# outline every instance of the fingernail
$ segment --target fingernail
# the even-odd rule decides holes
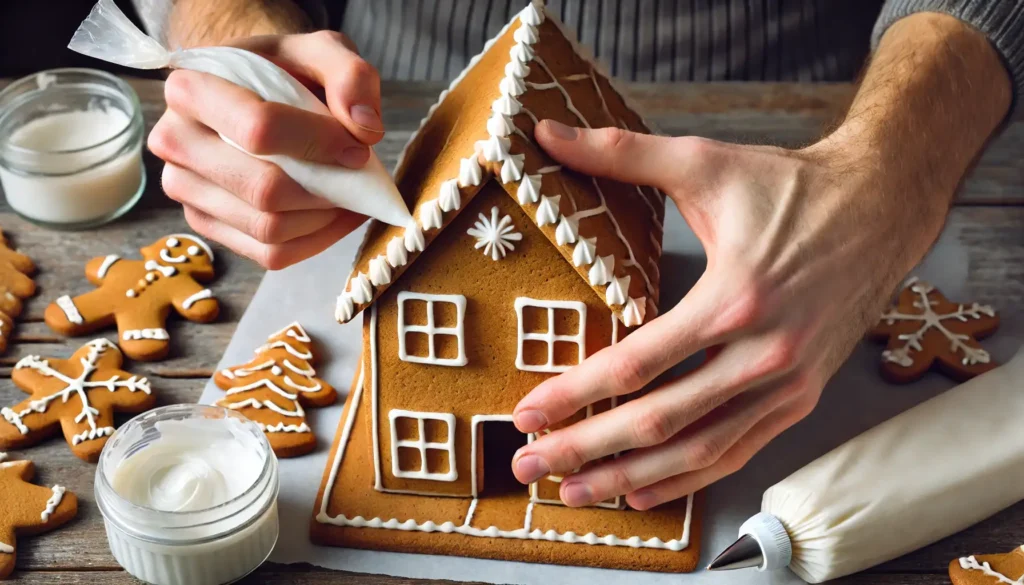
[[[575,128],[553,120],[547,120],[549,133],[559,139],[567,141],[574,141],[578,136],[578,130]]]
[[[540,457],[536,455],[525,455],[516,462],[517,477],[524,483],[531,483],[550,474],[550,469],[546,462]]]
[[[548,423],[547,419],[541,412],[533,410],[526,410],[515,415],[515,423],[519,430],[525,433],[537,432],[547,427]]]
[[[582,482],[563,483],[562,492],[562,500],[567,506],[574,507],[584,506],[593,502],[593,494],[589,486]]]
[[[356,125],[365,130],[372,132],[381,133],[384,131],[382,121],[374,108],[364,105],[355,105],[350,110],[350,115],[353,121]]]
[[[629,498],[632,507],[639,510],[647,510],[657,504],[655,493],[651,490],[641,489],[631,494]]]
[[[365,165],[369,157],[369,150],[365,147],[349,147],[342,150],[337,159],[339,163],[343,166],[351,168],[360,168]]]

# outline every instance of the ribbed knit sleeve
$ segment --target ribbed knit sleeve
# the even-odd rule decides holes
[[[1000,54],[1010,75],[1014,92],[1014,108],[1018,117],[1024,110],[1019,106],[1024,93],[1024,0],[887,0],[877,21],[872,34],[872,48],[876,47],[884,32],[897,20],[918,12],[937,12],[950,15],[975,28],[985,35]]]

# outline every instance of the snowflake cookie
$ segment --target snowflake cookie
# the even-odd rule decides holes
[[[918,379],[933,365],[951,378],[963,381],[990,370],[997,365],[977,341],[993,333],[998,328],[999,318],[992,306],[975,303],[968,305],[951,302],[930,284],[913,278],[905,286],[894,305],[882,315],[880,321],[868,334],[875,339],[888,341],[887,349],[882,352],[882,373],[888,380],[898,383],[907,383]]]
[[[1024,585],[1024,545],[1008,553],[965,557],[952,561],[949,566],[949,573],[953,585]]]
[[[311,338],[297,322],[269,336],[266,344],[256,350],[254,359],[246,364],[218,371],[213,378],[217,386],[227,391],[225,397],[216,404],[240,412],[258,424],[264,431],[275,453],[280,457],[292,457],[306,454],[316,447],[316,439],[307,422],[304,407],[321,407],[333,404],[337,398],[333,386],[317,378],[312,365],[315,359]]]
[[[117,347],[106,339],[96,339],[79,348],[69,359],[45,359],[31,354],[17,362],[11,376],[13,382],[32,396],[17,405],[0,409],[0,448],[22,448],[36,443],[61,429],[74,454],[85,461],[96,462],[109,435],[114,432],[113,412],[138,413],[154,407],[156,401],[148,380],[121,370],[123,358]]]
[[[51,487],[38,486],[30,483],[34,475],[34,464],[30,461],[8,461],[6,453],[0,452],[0,579],[7,578],[15,568],[16,556],[16,534],[36,534],[56,528],[71,520],[77,514],[77,497],[58,484]]]
[[[166,329],[166,319],[172,308],[188,320],[200,323],[210,322],[218,316],[219,306],[211,291],[200,284],[214,279],[213,253],[207,244],[195,236],[184,234],[174,234],[160,239],[141,250],[143,260],[128,260],[112,255],[91,259],[86,267],[86,276],[98,289],[75,297],[61,296],[46,308],[45,321],[55,332],[72,336],[83,335],[114,324],[118,327],[121,348],[127,356],[139,360],[156,360],[165,357],[169,348],[169,335]]]

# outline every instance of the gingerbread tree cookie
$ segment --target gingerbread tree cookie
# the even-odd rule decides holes
[[[214,279],[213,254],[208,245],[195,236],[176,234],[162,238],[141,250],[144,260],[124,260],[115,255],[91,259],[86,267],[86,276],[98,289],[75,297],[61,296],[45,310],[45,321],[53,330],[66,335],[83,335],[116,323],[122,349],[127,356],[140,360],[155,360],[165,357],[169,348],[169,336],[165,327],[168,314],[172,307],[182,316],[194,322],[207,323],[217,318],[219,306],[211,291],[200,284]]]
[[[35,265],[30,258],[10,248],[9,244],[1,231],[0,234],[0,354],[6,350],[10,334],[13,328],[13,319],[21,314],[23,307],[22,300],[31,296],[36,292],[36,286],[30,275],[35,272]]]
[[[238,411],[254,421],[264,430],[275,453],[281,457],[292,457],[305,454],[315,449],[316,439],[307,423],[303,407],[321,407],[333,404],[336,399],[336,391],[327,383],[315,377],[316,373],[312,366],[315,360],[311,339],[299,323],[294,323],[270,336],[266,344],[256,350],[254,359],[245,364],[217,372],[213,378],[217,386],[227,391],[227,396],[216,404]]]
[[[7,454],[0,452],[0,579],[6,578],[14,570],[16,561],[16,535],[37,534],[56,528],[72,519],[77,514],[77,497],[58,484],[50,488],[29,483],[34,475],[34,467],[31,461],[7,461]]]
[[[108,436],[114,432],[112,412],[138,413],[153,407],[156,401],[148,380],[120,370],[124,358],[118,348],[106,339],[97,339],[81,347],[68,359],[44,359],[37,356],[27,356],[17,363],[12,374],[13,382],[32,396],[16,406],[0,408],[0,448],[20,448],[34,444],[62,429],[74,455],[89,462],[97,460]]]
[[[1024,585],[1024,545],[1008,553],[965,557],[952,561],[949,566],[949,572],[953,585]]]
[[[882,373],[889,380],[898,383],[907,383],[918,379],[933,366],[952,378],[963,381],[990,370],[997,365],[977,341],[993,333],[999,325],[998,316],[992,306],[975,303],[968,305],[951,302],[930,284],[913,277],[901,292],[895,305],[883,314],[879,322],[869,333],[871,337],[889,342],[882,356]]]

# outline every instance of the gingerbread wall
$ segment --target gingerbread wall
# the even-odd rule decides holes
[[[379,450],[381,488],[457,496],[472,495],[471,424],[473,415],[508,415],[523,396],[552,374],[517,370],[518,318],[514,303],[518,297],[583,302],[587,308],[584,331],[586,356],[610,344],[614,328],[610,310],[523,213],[522,208],[491,180],[409,270],[387,290],[365,317],[364,338],[364,366],[369,373],[376,366],[378,384],[376,436]],[[462,295],[467,299],[463,324],[466,365],[454,367],[411,363],[398,359],[398,296],[403,292]],[[392,472],[390,411],[394,409],[454,415],[455,481],[442,481],[396,477]],[[505,258],[495,261],[474,247],[477,239],[467,234],[482,213],[489,218],[493,207],[511,218],[515,230],[524,236]],[[573,344],[559,343],[555,353],[556,364],[575,359]],[[438,429],[446,425],[430,421],[425,425],[428,440],[443,443],[446,438]],[[570,318],[556,323],[556,333],[575,333],[577,323]],[[436,354],[454,358],[454,343],[437,343]],[[435,313],[438,326],[451,325],[452,311]],[[368,341],[376,319],[376,351],[372,352]],[[373,375],[365,377],[367,396],[374,396]],[[530,364],[544,358],[530,349],[525,356]],[[418,463],[405,460],[410,450],[402,449],[403,470]],[[366,408],[363,415],[373,420],[373,408]],[[528,320],[546,319],[526,311]],[[428,469],[442,462],[428,458]],[[422,323],[423,314],[406,316]],[[400,427],[400,437],[414,431]],[[411,342],[408,350],[424,350]],[[440,450],[430,449],[428,455],[437,455]],[[370,363],[372,354],[376,353],[376,364]]]

